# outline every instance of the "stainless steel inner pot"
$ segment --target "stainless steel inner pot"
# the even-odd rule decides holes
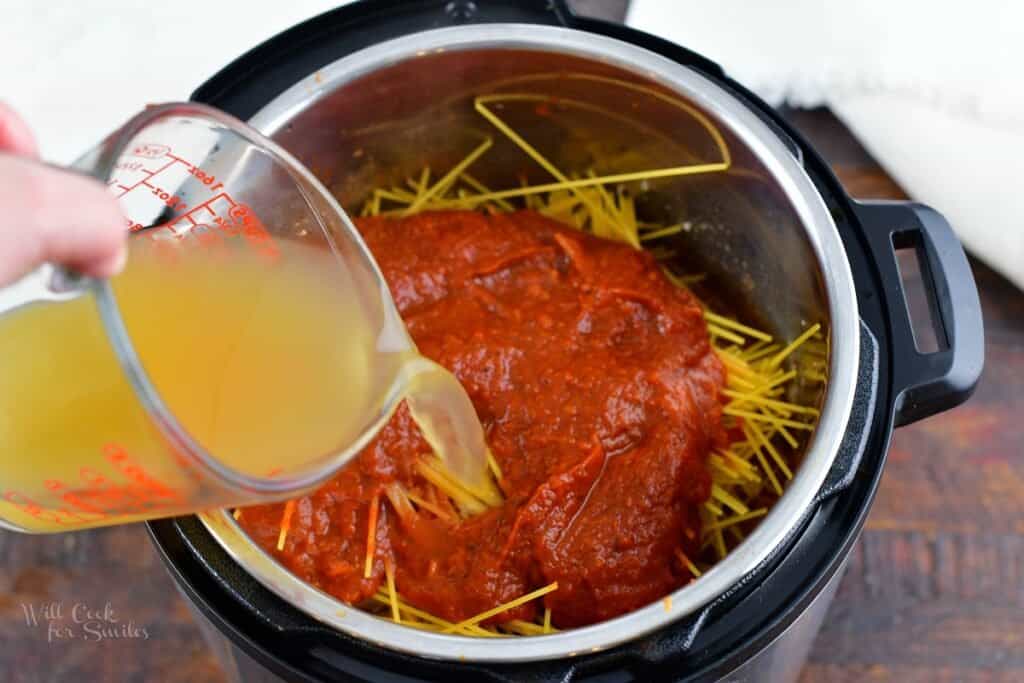
[[[428,164],[439,174],[459,161],[489,134],[496,145],[471,168],[474,175],[492,188],[517,186],[523,176],[533,183],[552,179],[473,110],[473,96],[494,93],[542,94],[576,103],[550,116],[534,102],[506,103],[499,113],[562,170],[594,168],[601,174],[720,161],[720,151],[702,117],[720,131],[732,157],[730,172],[676,177],[631,186],[643,219],[690,225],[668,241],[685,267],[709,274],[706,295],[720,308],[740,313],[784,339],[796,337],[808,323],[822,322],[828,330],[831,366],[827,386],[797,388],[822,405],[821,420],[783,497],[741,545],[700,578],[672,594],[670,611],[660,602],[596,625],[544,636],[510,639],[479,639],[422,632],[406,628],[348,606],[297,579],[255,545],[225,512],[210,512],[200,518],[224,549],[266,587],[322,623],[388,648],[433,658],[501,662],[554,659],[601,650],[666,626],[712,601],[763,562],[801,523],[832,464],[844,433],[852,404],[859,349],[858,309],[848,260],[828,210],[793,152],[753,111],[721,87],[693,71],[639,47],[590,33],[532,25],[494,24],[438,29],[382,43],[339,60],[302,80],[268,104],[250,121],[306,163],[335,193],[351,213],[373,188],[400,181]]]

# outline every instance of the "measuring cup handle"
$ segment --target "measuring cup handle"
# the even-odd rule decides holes
[[[30,272],[11,285],[0,289],[0,315],[6,314],[24,306],[36,303],[65,301],[77,298],[93,289],[96,280],[62,266],[47,263]]]

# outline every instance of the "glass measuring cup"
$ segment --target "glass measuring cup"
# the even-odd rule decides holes
[[[137,115],[74,165],[106,183],[119,198],[130,224],[129,259],[125,273],[109,282],[79,278],[58,267],[46,266],[0,294],[0,355],[7,365],[0,384],[0,527],[23,531],[61,531],[286,498],[314,487],[360,450],[389,416],[414,377],[437,377],[440,369],[417,355],[370,253],[339,206],[317,180],[282,148],[236,119],[206,106],[191,103],[158,105]],[[474,415],[471,426],[441,420],[437,428],[483,444]],[[463,391],[449,374],[459,401],[473,410]],[[429,391],[419,401],[429,414]],[[459,471],[459,453],[450,458]]]

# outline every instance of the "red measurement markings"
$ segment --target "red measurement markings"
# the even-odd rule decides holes
[[[124,448],[116,444],[111,443],[104,446],[102,450],[107,461],[135,486],[135,491],[148,501],[157,502],[163,505],[171,504],[178,505],[184,502],[181,493],[174,488],[159,480],[148,472],[128,454]]]
[[[191,231],[195,226],[204,225],[209,225],[209,219],[213,220],[215,225],[228,236],[240,233],[241,227],[234,233],[227,232],[222,224],[231,224],[231,221],[220,217],[219,213],[211,206],[217,202],[223,202],[229,210],[237,204],[225,193],[219,193],[189,210],[183,214],[166,223],[156,226],[150,226],[148,233],[151,239],[163,241],[170,240],[182,240],[190,236]],[[141,230],[144,226],[134,228],[135,231]],[[197,216],[202,210],[205,214]]]
[[[144,164],[137,161],[120,161],[114,164],[114,169],[118,171],[126,171],[130,172],[141,171],[146,172]]]
[[[225,246],[225,242],[224,237],[215,225],[204,223],[197,223],[191,233],[201,247],[212,250],[222,250]]]
[[[68,482],[57,479],[46,479],[43,483],[48,499],[45,503],[33,499],[18,490],[7,490],[2,498],[41,522],[64,526],[79,526],[105,520],[111,517],[181,511],[186,500],[181,492],[155,477],[129,455],[124,448],[116,444],[106,444],[102,450],[104,459],[117,472],[116,480],[90,467],[81,467],[77,481]]]
[[[274,240],[263,224],[252,209],[246,205],[240,204],[229,209],[229,215],[236,225],[241,224],[241,233],[250,245],[254,249],[272,263],[276,262],[280,257],[280,252]]]
[[[140,143],[133,148],[129,154],[134,156],[151,159],[155,159],[165,156],[170,156],[170,148],[165,145],[149,143]]]
[[[236,203],[227,193],[222,191],[188,210],[171,221],[147,230],[153,248],[158,250],[158,257],[168,265],[176,263],[179,255],[175,245],[191,244],[214,250],[226,247],[225,238],[240,237],[270,263],[276,263],[280,256],[280,251],[270,233],[251,207]],[[176,204],[181,200],[144,180],[140,183],[147,186],[169,206],[173,209],[185,209],[184,204]],[[190,169],[191,174],[213,190],[223,186],[215,177],[200,170]],[[129,223],[129,231],[136,232],[146,227],[137,223]]]
[[[192,175],[196,175],[196,167],[187,161],[171,153],[170,148],[165,145],[143,143],[133,148],[129,155],[150,159],[168,158],[167,163],[153,171],[148,171],[141,162],[122,161],[115,164],[115,169],[131,172],[143,172],[145,176],[134,184],[129,186],[118,184],[124,191],[118,196],[122,197],[140,186],[148,186],[173,210],[179,210],[183,211],[187,208],[181,199],[155,186],[149,181],[175,164],[183,164]],[[211,191],[218,189],[223,186],[218,183],[216,187],[211,187]],[[207,186],[214,184],[203,181]]]
[[[8,490],[3,495],[3,499],[17,508],[24,513],[42,522],[62,526],[78,526],[88,522],[66,508],[47,507],[18,491]]]
[[[138,238],[146,241],[142,243],[149,250],[164,267],[174,267],[180,262],[182,241],[189,237],[190,225],[180,230],[175,227],[186,220],[194,225],[190,218],[186,217],[176,219],[170,223],[166,223],[146,229]]]
[[[177,162],[173,159],[172,159],[155,171],[141,170],[146,175],[131,186],[117,185],[124,189],[119,196],[118,194],[119,199],[140,186],[145,185],[151,188],[153,187],[148,181],[168,168]]]
[[[203,217],[197,217],[196,214],[201,211],[205,211],[216,220],[221,216],[212,206],[219,201],[224,202],[228,207],[228,214],[237,205],[231,197],[226,192],[220,192],[194,207],[179,218],[187,219],[196,223],[203,222]]]
[[[240,221],[236,222],[232,217],[225,218],[218,215],[213,216],[214,223],[223,234],[228,237],[235,237],[241,235],[244,229],[244,223]],[[214,213],[211,208],[211,213]]]
[[[123,508],[123,505],[116,507],[107,502],[113,492],[100,488],[107,483],[103,477],[90,468],[82,468],[80,472],[81,486],[73,488],[63,481],[54,479],[48,479],[44,481],[44,486],[51,495],[57,497],[72,509],[81,522],[99,521],[109,516],[108,510]],[[141,511],[136,504],[131,511]]]
[[[192,165],[189,165],[189,173],[205,185],[210,188],[211,192],[215,192],[223,188],[223,183],[217,181],[215,176],[207,173],[201,169]]]
[[[167,158],[168,162],[157,169],[149,172],[140,161],[119,161],[115,168],[129,172],[140,172],[145,175],[132,185],[116,184],[123,191],[117,196],[121,197],[141,187],[145,187],[172,211],[181,214],[175,221],[186,218],[197,224],[192,217],[197,211],[204,209],[209,211],[219,229],[227,235],[245,234],[247,239],[269,258],[277,259],[277,250],[270,239],[269,234],[258,220],[247,214],[239,222],[238,230],[234,230],[235,218],[225,219],[209,206],[219,200],[224,200],[231,208],[237,205],[223,190],[225,186],[216,177],[184,159],[172,153],[168,146],[152,143],[141,143],[132,149],[130,155],[153,160]],[[153,182],[154,178],[176,164],[183,164],[190,175],[215,194],[211,197],[190,209],[182,197],[163,188]],[[137,222],[128,220],[129,232],[137,232],[147,227]],[[217,243],[213,238],[203,237],[204,245],[213,245]],[[181,239],[187,235],[174,232],[175,237]]]
[[[179,196],[171,193],[157,186],[152,185],[142,180],[142,184],[150,188],[153,195],[158,197],[163,203],[173,211],[185,211],[187,206],[183,199]]]

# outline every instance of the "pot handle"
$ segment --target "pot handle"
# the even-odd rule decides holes
[[[892,341],[892,372],[895,401],[894,426],[903,426],[963,403],[973,392],[980,377],[984,361],[984,338],[982,314],[975,282],[964,251],[948,223],[939,213],[929,207],[911,202],[872,201],[855,203],[855,209],[878,269],[884,295],[888,304],[888,319]],[[939,350],[926,353],[919,351],[916,344],[905,293],[896,257],[896,249],[915,248],[929,301]]]

